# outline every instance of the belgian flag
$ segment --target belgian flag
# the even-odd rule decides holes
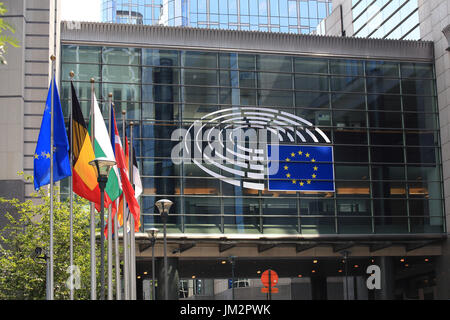
[[[73,190],[77,195],[95,203],[100,203],[100,190],[98,184],[96,170],[88,163],[96,158],[95,156],[90,137],[76,94],[73,84],[71,81],[72,99],[72,151],[72,164]]]

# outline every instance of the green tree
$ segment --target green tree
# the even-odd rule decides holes
[[[49,228],[50,198],[46,190],[42,190],[32,195],[37,201],[29,200],[22,202],[16,199],[8,200],[0,197],[0,205],[7,208],[1,214],[6,216],[9,222],[0,231],[0,299],[46,299],[46,266],[44,260],[40,259],[33,260],[33,254],[36,247],[48,248],[49,240]],[[65,285],[70,275],[67,271],[70,261],[69,246],[70,242],[69,235],[70,226],[69,215],[70,206],[69,201],[59,201],[56,195],[53,202],[54,208],[54,299],[70,299],[70,289]],[[82,198],[76,197],[73,206],[73,227],[74,263],[80,270],[81,289],[75,290],[75,299],[90,299],[90,215],[88,202]],[[100,278],[99,270],[100,262],[97,257],[97,286],[99,286]],[[31,182],[33,177],[24,177]],[[99,256],[99,246],[97,246],[97,256]],[[57,187],[54,195],[58,194]]]
[[[0,18],[0,64],[7,64],[7,62],[5,58],[5,55],[9,45],[13,46],[14,47],[19,47],[19,45],[18,40],[11,36],[12,35],[2,34],[2,33],[6,31],[6,32],[15,33],[15,31],[14,27],[7,22],[2,18]],[[4,16],[7,12],[8,11],[5,6],[3,2],[0,2],[0,16]]]

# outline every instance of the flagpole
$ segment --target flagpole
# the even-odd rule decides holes
[[[131,220],[130,245],[130,253],[131,259],[130,263],[131,269],[131,299],[136,301],[136,268],[135,259],[136,261],[135,252],[135,222],[134,218]],[[133,174],[134,176],[133,146],[133,130],[134,122],[130,122],[130,155],[129,168],[130,182],[134,190],[134,179]]]
[[[54,147],[54,96],[55,86],[54,88],[55,80],[55,63],[56,57],[52,54],[50,58],[52,62],[51,65],[52,70],[51,91],[51,106],[50,139],[50,217],[49,221],[50,227],[49,255],[49,293],[48,300],[54,300],[54,263],[53,250],[54,252],[53,243],[53,196],[54,198],[53,190],[53,186],[54,176],[53,169]]]
[[[107,267],[108,271],[108,300],[112,300],[113,299],[113,295],[112,272],[112,221],[111,223],[112,215],[111,213],[112,209],[112,205],[110,204],[108,212],[108,234],[107,232],[108,239],[108,250],[107,255],[108,263]],[[112,93],[109,93],[109,98],[108,102],[109,108],[109,117],[110,121],[109,126],[109,131],[110,141],[111,139],[111,134],[115,134],[112,131],[112,124],[113,126],[111,114],[112,100]]]
[[[121,300],[121,285],[120,280],[121,282],[120,271],[120,258],[119,237],[119,227],[118,218],[119,204],[119,200],[117,199],[115,200],[116,204],[116,209],[117,207],[115,218],[113,219],[115,234],[114,238],[115,256],[115,264],[116,286],[116,300]],[[111,105],[114,109],[114,105],[112,101],[111,100]]]
[[[127,230],[128,220],[128,215],[126,211],[126,203],[125,196],[123,196],[123,235],[124,257],[124,300],[130,300],[129,294],[130,290],[129,285],[129,267],[128,250],[129,252],[128,245],[128,234]],[[122,110],[122,125],[123,141],[123,145],[126,151],[126,125],[125,123],[126,111]]]
[[[116,300],[121,300],[121,286],[120,282],[121,280],[120,275],[120,271],[119,240],[119,229],[118,218],[119,202],[120,201],[116,200],[116,206],[117,210],[116,212],[115,219],[113,219],[115,234],[114,240],[115,252],[115,262],[116,284]]]
[[[95,210],[94,205],[91,201],[90,206],[90,247],[91,269],[91,300],[96,300],[96,259],[95,226]],[[94,102],[94,93],[95,95],[94,82],[95,82],[94,78],[90,78],[91,86],[91,108],[90,112],[91,120],[91,142],[95,155],[95,125]]]
[[[71,280],[70,287],[70,300],[74,300],[74,296],[73,271],[73,229],[73,181],[72,174],[69,178],[69,184],[70,206],[70,264]],[[70,112],[69,121],[70,143],[70,154],[69,156],[71,172],[72,172],[73,148],[73,107],[72,102],[73,104],[72,90],[70,90],[70,99],[69,103],[70,107],[69,108]],[[70,72],[71,83],[72,83],[74,75],[73,71]]]

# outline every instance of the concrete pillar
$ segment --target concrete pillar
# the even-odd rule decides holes
[[[157,299],[160,300],[164,299],[165,294],[165,290],[168,290],[168,300],[178,300],[179,296],[179,283],[178,262],[178,258],[167,258],[168,272],[168,288],[165,288],[164,281],[164,259],[160,257],[157,261],[157,285],[158,283],[157,290]]]
[[[395,296],[394,294],[395,290],[395,276],[393,258],[391,257],[380,257],[376,259],[376,264],[380,267],[381,275],[381,290],[376,290],[375,294],[376,300],[393,300]]]
[[[442,255],[435,258],[436,286],[436,294],[435,299],[442,300],[446,300],[450,299],[450,243],[448,239],[442,243]]]

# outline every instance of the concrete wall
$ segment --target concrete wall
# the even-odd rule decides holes
[[[450,5],[449,1],[428,0],[419,0],[419,12],[421,39],[433,41],[434,45],[435,66],[439,113],[441,142],[442,150],[445,209],[447,229],[447,235],[450,224],[450,52],[446,50],[448,43],[443,31],[450,23]],[[443,247],[443,254],[439,260],[437,266],[436,283],[437,281],[437,299],[450,299],[450,245],[448,240]]]
[[[10,48],[6,57],[9,65],[0,66],[0,123],[1,130],[0,143],[0,182],[13,180],[22,181],[21,177],[17,176],[17,171],[23,171],[27,174],[33,174],[33,157],[44,108],[50,80],[51,63],[49,58],[51,54],[55,54],[59,65],[59,22],[59,14],[60,0],[3,0],[8,10],[5,19],[17,29],[14,35],[20,42],[20,48]],[[33,190],[32,184],[25,183],[25,195],[29,195]]]

